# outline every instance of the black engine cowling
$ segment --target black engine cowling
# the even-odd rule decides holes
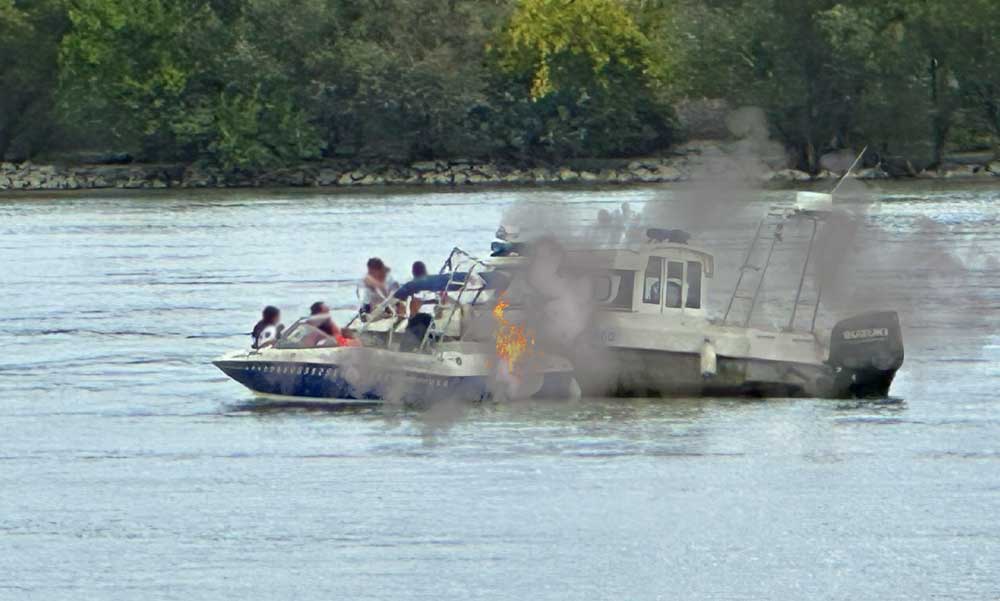
[[[837,372],[838,387],[845,393],[860,396],[886,395],[895,373],[903,363],[904,353],[901,329],[897,313],[889,311],[868,313],[841,321],[832,329],[828,362]]]

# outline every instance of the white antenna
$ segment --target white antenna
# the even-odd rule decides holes
[[[851,173],[858,164],[866,152],[868,147],[867,144],[838,182],[834,189],[832,190],[831,195],[835,194],[842,184]]]

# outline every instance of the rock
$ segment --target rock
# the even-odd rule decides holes
[[[563,182],[575,182],[579,180],[579,174],[571,169],[565,168],[561,168],[558,172],[558,179]]]
[[[856,170],[852,172],[852,177],[861,180],[877,180],[888,179],[890,176],[879,166],[869,168]]]
[[[500,178],[501,181],[506,184],[519,184],[531,181],[530,175],[522,170],[514,169]]]
[[[332,169],[325,168],[319,170],[314,181],[319,186],[332,186],[337,184],[341,173]]]
[[[439,167],[437,161],[419,161],[412,164],[411,167],[413,169],[420,172],[432,172],[437,171]]]
[[[659,166],[655,172],[660,181],[669,182],[675,182],[680,181],[684,178],[682,172],[676,168],[666,164],[664,164]]]
[[[587,182],[596,182],[599,178],[597,174],[593,172],[584,170],[579,172],[579,177],[580,181]]]
[[[942,167],[938,172],[939,176],[948,179],[980,178],[985,177],[992,177],[993,174],[984,165],[970,165],[965,164],[961,165],[950,165]]]
[[[811,180],[811,176],[805,172],[793,169],[782,169],[769,174],[765,174],[764,177],[766,181],[777,182],[805,182]]]
[[[27,175],[23,180],[24,185],[22,189],[42,189],[45,179],[37,173],[32,172]]]
[[[1000,160],[996,160],[998,161],[993,161],[989,163],[986,167],[989,172],[996,176],[1000,176]]]
[[[489,164],[484,164],[476,167],[475,172],[480,175],[486,178],[491,180],[495,179],[499,177],[499,173],[495,165]]]
[[[550,183],[556,180],[556,176],[551,171],[545,168],[536,167],[532,169],[528,172],[532,181],[539,183]]]
[[[199,188],[210,187],[213,183],[213,179],[211,175],[197,168],[190,168],[185,171],[182,182],[183,187]]]
[[[450,185],[452,182],[452,173],[445,171],[437,172],[430,173],[424,177],[424,181],[433,185]]]
[[[615,171],[611,169],[602,169],[597,175],[598,181],[606,183],[613,183],[617,181],[617,175]]]

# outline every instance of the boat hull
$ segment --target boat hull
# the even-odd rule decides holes
[[[647,397],[720,396],[849,398],[886,397],[897,370],[864,369],[860,370],[836,369],[826,364],[739,357],[718,356],[716,373],[709,375],[702,372],[702,359],[700,353],[620,348],[605,354],[604,364],[593,368],[580,368],[588,363],[578,360],[577,376],[583,393],[588,396]]]
[[[372,366],[353,361],[343,362],[273,359],[257,356],[221,358],[213,362],[223,373],[259,395],[290,398],[333,399],[363,402],[393,402],[418,405],[448,400],[479,401],[495,398],[541,398],[562,399],[579,395],[579,388],[569,367],[530,374],[518,379],[499,380],[493,372],[475,368],[432,371],[408,368],[402,366],[388,367],[384,361]]]

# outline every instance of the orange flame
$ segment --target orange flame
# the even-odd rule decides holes
[[[511,303],[502,294],[493,310],[493,314],[499,324],[495,333],[496,341],[496,353],[501,360],[506,361],[509,373],[513,373],[517,362],[529,351],[529,343],[534,345],[534,340],[526,331],[524,327],[511,323],[505,318],[504,313]]]

